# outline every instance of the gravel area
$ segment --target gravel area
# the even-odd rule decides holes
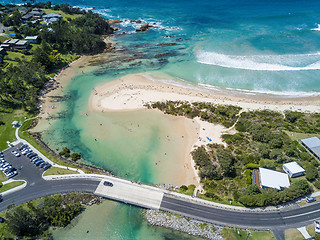
[[[145,216],[149,224],[169,228],[183,232],[192,235],[214,240],[223,240],[222,236],[220,235],[222,231],[222,227],[216,226],[212,224],[191,219],[174,214],[162,211],[156,210],[145,210]]]

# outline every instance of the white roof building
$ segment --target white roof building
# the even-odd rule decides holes
[[[283,164],[283,169],[292,179],[292,177],[296,177],[304,175],[305,171],[302,167],[295,162],[291,162],[289,163]]]
[[[281,190],[290,186],[290,183],[289,178],[287,174],[260,167],[259,170],[259,176],[261,188],[274,188],[280,190]]]
[[[302,144],[302,145],[308,149],[316,158],[320,160],[320,139],[317,137],[312,137],[303,139],[300,140]]]

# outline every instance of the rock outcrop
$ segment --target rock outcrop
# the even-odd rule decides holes
[[[117,23],[122,23],[123,21],[116,19],[107,19],[108,24],[110,25],[119,24]]]
[[[143,32],[149,30],[147,29],[154,27],[152,25],[146,24],[142,24],[139,29],[136,29],[136,32]]]

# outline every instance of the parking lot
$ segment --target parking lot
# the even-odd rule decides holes
[[[18,180],[23,180],[27,181],[28,185],[33,185],[37,182],[45,181],[42,179],[42,175],[45,170],[41,167],[37,166],[32,162],[30,160],[27,156],[22,154],[20,150],[18,150],[21,145],[23,144],[19,144],[16,146],[8,149],[4,151],[3,152],[4,157],[5,161],[12,165],[15,170],[16,168],[16,170],[18,174],[17,175],[13,177],[13,179]],[[20,156],[18,157],[11,153],[14,151],[18,152]]]

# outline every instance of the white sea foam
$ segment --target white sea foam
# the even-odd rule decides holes
[[[319,96],[320,94],[319,92],[309,91],[311,92],[301,91],[275,91],[260,89],[255,89],[251,90],[234,88],[229,88],[217,87],[213,85],[201,83],[196,84],[192,84],[185,80],[185,79],[175,76],[176,77],[166,76],[165,77],[159,76],[155,77],[151,74],[144,74],[142,75],[150,80],[167,84],[185,88],[209,93],[213,91],[224,91],[224,89],[248,95],[266,94],[271,95],[280,96],[286,98],[293,98],[308,97]]]
[[[248,95],[265,94],[274,95],[278,96],[294,98],[297,97],[306,97],[319,96],[320,94],[320,93],[311,91],[312,92],[296,91],[280,91],[262,90],[263,89],[257,90],[259,89],[250,90],[234,88],[225,88],[225,89],[233,91],[237,91]],[[200,82],[199,86],[200,86],[207,89],[217,90],[221,89],[214,86],[207,84],[201,84]]]
[[[310,30],[316,31],[320,31],[320,24],[317,24],[317,27]]]
[[[301,54],[275,55],[259,55],[245,56],[227,55],[215,52],[211,52],[199,51],[197,54],[197,61],[200,63],[219,66],[229,68],[244,69],[248,70],[263,71],[289,71],[312,70],[320,70],[320,53]]]

